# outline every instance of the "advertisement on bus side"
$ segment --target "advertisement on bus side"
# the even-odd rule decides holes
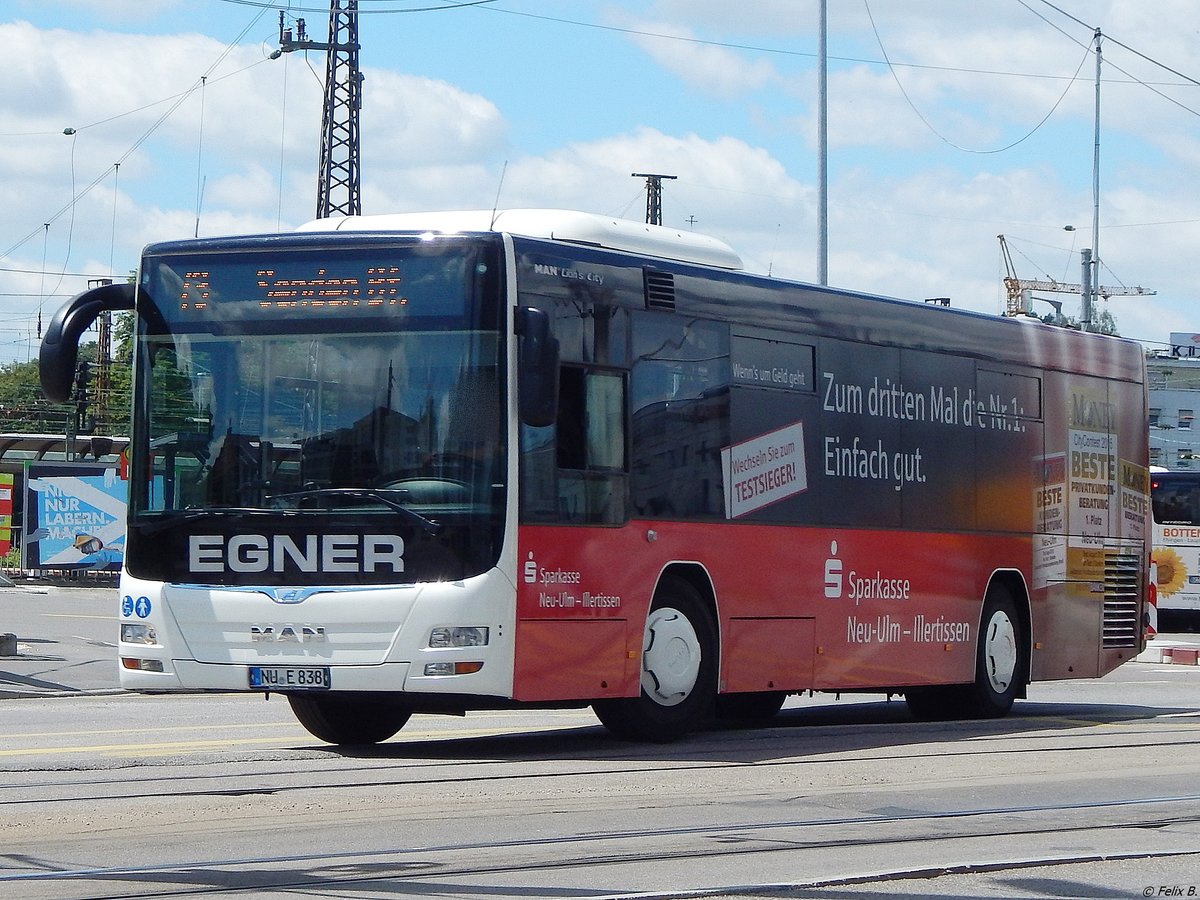
[[[1174,609],[1200,612],[1200,526],[1167,524],[1156,526],[1153,553],[1153,559],[1157,566],[1158,605],[1160,609]]]

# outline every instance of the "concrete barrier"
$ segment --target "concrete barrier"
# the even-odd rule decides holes
[[[1184,665],[1197,665],[1198,656],[1200,653],[1196,648],[1192,648],[1172,647],[1174,648],[1166,648],[1163,652],[1162,662],[1167,664]]]

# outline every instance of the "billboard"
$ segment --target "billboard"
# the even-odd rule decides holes
[[[27,463],[25,473],[22,567],[26,569],[51,569],[117,571],[122,566],[125,544],[128,483],[120,479],[116,466],[97,463]]]
[[[1169,338],[1170,347],[1172,356],[1183,358],[1193,358],[1200,357],[1200,334],[1190,333],[1170,333]]]
[[[9,474],[0,473],[0,557],[7,555],[12,545],[12,523],[14,476]]]

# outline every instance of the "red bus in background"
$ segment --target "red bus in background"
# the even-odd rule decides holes
[[[591,705],[608,729],[629,739],[670,740],[719,717],[767,718],[795,691],[896,691],[920,718],[1004,715],[1032,680],[1101,676],[1142,650],[1149,556],[1147,401],[1141,348],[1121,339],[746,274],[728,246],[690,233],[572,212],[516,210],[350,218],[313,223],[296,234],[173,242],[146,248],[136,283],[82,294],[56,315],[42,347],[43,386],[52,398],[69,393],[78,336],[100,309],[137,308],[138,326],[128,538],[121,592],[121,684],[136,691],[200,690],[282,692],[311,733],[335,744],[386,740],[414,714],[525,705]]]

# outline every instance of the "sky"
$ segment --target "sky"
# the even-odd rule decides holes
[[[1162,349],[1172,332],[1200,333],[1200,62],[1200,18],[1188,0],[828,0],[828,284],[917,301],[948,296],[953,306],[1000,315],[1006,306],[999,234],[1005,235],[1017,278],[1081,282],[1081,249],[1098,247],[1101,285],[1156,292],[1105,300],[1121,334]],[[713,235],[735,247],[749,271],[806,282],[819,280],[819,0],[360,0],[362,200],[365,214],[446,209],[555,207],[643,219],[646,185],[631,172],[675,175],[663,183],[663,224]],[[310,40],[327,39],[328,0],[0,0],[0,46],[7,48],[0,111],[0,364],[36,358],[41,323],[92,278],[127,277],[145,244],[180,238],[292,230],[315,216],[325,57],[319,50],[271,56],[279,45],[280,10],[289,28],[305,18]],[[1073,315],[1079,313],[1079,294],[1044,294]],[[1102,35],[1098,142],[1095,29]]]

